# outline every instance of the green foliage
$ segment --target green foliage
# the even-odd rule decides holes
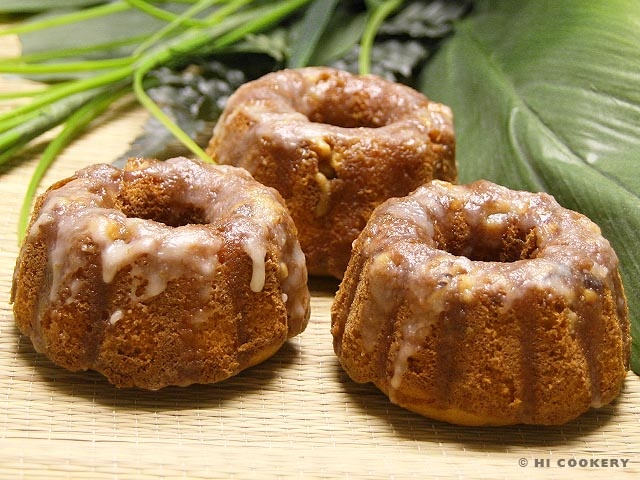
[[[329,65],[356,73],[360,70],[359,41],[366,25],[367,13],[360,5],[351,5],[347,2],[328,2],[317,0],[303,14],[264,32],[248,35],[241,41],[231,46],[224,56],[217,55],[213,61],[208,58],[197,61],[183,71],[163,70],[156,78],[157,87],[149,89],[149,95],[173,121],[201,146],[206,144],[229,91],[234,91],[240,84],[229,79],[227,72],[233,73],[234,78],[243,77],[241,82],[248,81],[275,69],[300,65]],[[404,30],[397,26],[391,27],[394,33],[382,36],[373,46],[371,53],[372,73],[394,80],[414,84],[414,74],[430,53],[424,43],[416,40],[411,33],[417,22],[426,26],[423,30],[430,45],[452,31],[452,18],[458,18],[469,10],[469,1],[449,2],[438,0],[433,2],[416,2],[406,5],[412,15],[416,13],[416,4],[420,4],[430,15],[424,13]],[[121,164],[127,156],[148,156],[163,158],[186,153],[184,149],[156,118],[152,118],[141,136],[117,163]],[[325,19],[313,27],[309,27],[309,18],[314,17],[320,8]],[[197,112],[185,105],[217,105],[215,109]],[[397,15],[407,17],[402,8]],[[387,23],[382,23],[381,30],[386,28]],[[388,21],[397,23],[394,16]],[[214,83],[218,88],[209,88]]]
[[[181,149],[210,161],[202,148],[221,109],[224,98],[242,82],[278,68],[328,64],[363,73],[371,71],[388,78],[413,83],[415,73],[435,44],[450,31],[451,21],[467,12],[470,0],[418,2],[406,3],[400,0],[359,1],[307,0],[172,0],[52,1],[4,0],[0,13],[33,12],[25,20],[2,30],[0,35],[19,34],[23,49],[22,57],[0,59],[0,73],[20,75],[48,83],[41,91],[26,95],[33,97],[22,106],[0,114],[0,164],[4,164],[37,136],[58,125],[63,125],[64,139],[47,149],[29,189],[23,210],[25,217],[39,179],[61,150],[109,105],[110,91],[133,92],[138,101],[154,115],[142,136],[135,141],[129,154],[162,158]],[[240,76],[228,77],[228,72],[240,72]],[[20,97],[18,92],[3,97]],[[184,105],[199,105],[195,110]]]
[[[140,42],[156,31],[164,26],[166,22],[150,16],[146,13],[137,9],[125,8],[127,3],[122,3],[123,8],[114,8],[106,15],[82,19],[73,22],[71,26],[65,24],[57,26],[48,27],[44,36],[44,30],[37,30],[20,35],[23,59],[29,60],[32,55],[48,63],[55,61],[62,57],[76,61],[93,59],[116,58],[127,56],[132,54]],[[31,18],[27,24],[50,20],[54,14],[46,13]],[[47,77],[40,77],[40,80],[47,81]],[[73,30],[73,35],[68,34],[71,27]],[[186,5],[180,5],[185,11]]]
[[[211,59],[226,61],[234,54],[247,79],[277,68],[319,64],[330,64],[353,71],[369,71],[386,77],[411,83],[418,66],[427,58],[429,49],[414,38],[416,28],[430,42],[449,32],[452,19],[460,16],[469,8],[466,0],[404,3],[398,0],[391,0],[363,3],[358,1],[292,0],[273,2],[262,0],[115,0],[108,2],[57,2],[54,9],[50,1],[4,2],[5,11],[33,11],[37,13],[21,23],[3,30],[2,34],[19,33],[23,48],[22,57],[15,59],[0,59],[0,73],[13,73],[52,84],[40,94],[36,94],[30,104],[0,116],[0,163],[5,162],[29,141],[47,129],[63,122],[79,106],[78,99],[88,101],[103,88],[119,82],[128,83],[142,104],[152,112],[161,125],[156,141],[149,142],[150,128],[137,146],[154,144],[146,153],[159,153],[161,144],[172,145],[167,130],[198,156],[206,156],[192,139],[203,134],[204,123],[176,104],[158,97],[159,108],[152,97],[163,90],[155,89],[148,95],[148,87],[162,82],[166,75],[148,75],[155,67],[170,66],[178,72],[189,64],[199,65],[204,72]],[[57,112],[46,121],[32,118],[42,107]],[[388,32],[376,42],[376,33],[380,29]],[[403,21],[410,16],[415,18],[403,29]],[[364,49],[358,48],[361,39],[367,43]],[[17,126],[17,119],[26,120]]]
[[[289,68],[296,68],[303,67],[309,64],[309,61],[315,50],[318,42],[326,30],[337,4],[337,0],[315,0],[307,10],[300,25],[297,41],[293,44],[292,51],[287,66]]]
[[[632,368],[640,373],[640,253],[640,177],[637,173],[640,162],[640,88],[640,27],[640,3],[633,0],[566,0],[562,2],[488,0],[479,2],[474,13],[458,25],[455,32],[426,69],[421,88],[428,96],[451,105],[454,112],[461,183],[482,177],[513,188],[550,192],[564,206],[582,212],[598,224],[620,257],[622,275],[630,307],[633,343]]]
[[[60,9],[72,7],[81,7],[103,3],[97,0],[3,0],[0,4],[0,13],[14,13],[39,12],[54,9]]]
[[[470,2],[466,0],[437,1],[428,3],[418,0],[410,3],[387,22],[381,26],[380,33],[391,35],[407,35],[414,38],[440,38],[451,32],[453,28],[453,22],[464,16],[470,8]]]
[[[162,110],[190,136],[203,146],[208,142],[215,121],[221,113],[226,99],[243,83],[250,79],[243,71],[214,60],[191,66],[180,72],[176,72],[166,67],[151,72],[149,76],[157,85],[149,88],[149,94]],[[113,162],[116,166],[123,167],[128,157],[141,157],[165,159],[170,157],[189,154],[187,150],[157,118],[152,117],[145,126],[143,134],[136,139],[127,152]],[[269,71],[268,64],[264,64],[264,72]]]

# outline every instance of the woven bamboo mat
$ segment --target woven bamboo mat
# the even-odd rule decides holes
[[[37,478],[133,479],[138,478],[390,478],[513,478],[519,475],[540,478],[607,478],[640,473],[640,378],[630,373],[621,397],[614,403],[561,427],[464,428],[432,421],[394,406],[372,386],[355,384],[343,373],[332,351],[329,310],[337,285],[336,281],[312,279],[312,316],[308,329],[266,362],[220,384],[164,389],[157,392],[115,389],[96,373],[69,373],[33,350],[29,340],[18,333],[8,301],[17,249],[16,228],[19,206],[43,145],[37,142],[20,160],[0,169],[2,219],[0,232],[0,479]],[[124,104],[67,149],[45,178],[42,188],[88,164],[113,161],[140,130],[146,113]],[[0,78],[0,92],[28,84]]]

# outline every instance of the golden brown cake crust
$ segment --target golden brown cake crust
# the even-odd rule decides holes
[[[354,246],[353,255],[332,309],[334,348],[344,369],[356,382],[373,382],[397,404],[435,419],[464,425],[559,424],[572,420],[585,411],[611,402],[619,394],[629,365],[630,331],[626,300],[618,271],[618,258],[596,225],[584,216],[561,207],[550,195],[514,191],[482,180],[463,187],[435,180],[404,198],[391,199],[377,208]]]
[[[58,364],[71,370],[96,369],[117,386],[156,389],[169,385],[218,382],[269,357],[290,337],[303,331],[309,318],[309,296],[304,256],[297,241],[295,227],[278,192],[253,180],[244,170],[233,167],[208,165],[180,157],[163,162],[131,159],[123,171],[107,165],[91,166],[56,184],[38,198],[29,229],[16,264],[12,293],[16,323],[20,330],[31,339],[36,349]]]
[[[295,222],[310,274],[329,275],[341,278],[349,259],[352,243],[364,226],[374,207],[388,198],[405,195],[430,179],[456,181],[455,146],[451,112],[448,107],[431,101],[418,92],[406,86],[389,82],[374,76],[359,76],[324,66],[273,72],[240,87],[230,98],[214,130],[207,152],[219,163],[236,165],[247,169],[257,180],[278,190],[284,198]]]

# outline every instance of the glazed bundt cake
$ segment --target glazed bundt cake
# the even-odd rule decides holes
[[[349,259],[352,243],[364,226],[374,207],[389,197],[405,195],[430,179],[456,181],[455,146],[451,112],[448,107],[431,101],[411,88],[373,76],[360,76],[327,67],[310,67],[275,72],[241,86],[229,99],[215,129],[207,151],[217,162],[246,168],[258,181],[275,188],[282,194],[296,224],[310,274],[342,277]]]
[[[117,386],[156,389],[166,386],[220,381],[262,361],[277,351],[286,339],[303,331],[309,318],[309,297],[306,268],[294,225],[278,192],[254,181],[246,171],[233,167],[204,164],[181,157],[164,162],[132,159],[123,171],[108,165],[93,165],[56,184],[39,197],[16,265],[11,296],[18,328],[32,340],[34,347],[56,363],[70,370],[98,370]]]
[[[591,408],[606,405],[619,394],[627,372],[630,350],[630,329],[625,295],[619,274],[617,256],[596,225],[579,213],[562,208],[551,196],[510,190],[483,180],[462,187],[435,180],[405,197],[389,200],[377,208],[354,246],[354,252],[332,308],[332,330],[335,352],[348,375],[357,382],[373,382],[393,403],[432,418],[462,425],[563,424]]]

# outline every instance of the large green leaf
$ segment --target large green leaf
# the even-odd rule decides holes
[[[449,104],[454,110],[461,183],[484,177],[512,188],[549,191],[564,206],[582,212],[600,225],[604,234],[612,243],[620,259],[623,280],[630,307],[633,340],[632,369],[640,374],[640,155],[640,3],[636,0],[531,0],[516,2],[509,0],[478,1],[475,12],[458,25],[455,33],[424,72],[420,88],[431,98]]]

